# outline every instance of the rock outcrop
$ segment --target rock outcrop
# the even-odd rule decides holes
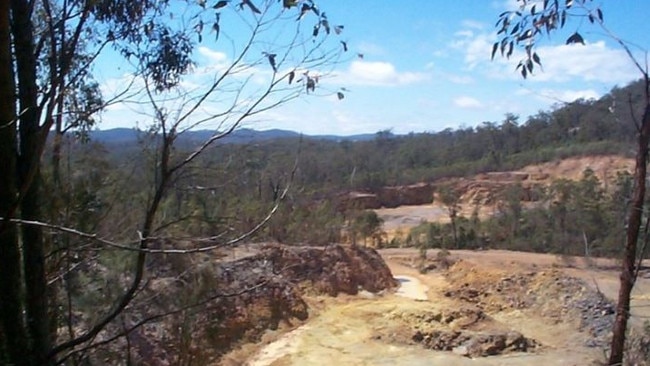
[[[344,211],[348,209],[378,209],[382,207],[389,208],[393,208],[405,205],[420,205],[429,204],[433,202],[434,185],[427,183],[412,184],[414,185],[384,187],[372,192],[358,192],[356,191],[343,193],[338,196],[338,207],[340,211]]]
[[[190,304],[187,310],[178,312],[137,329],[130,335],[132,359],[139,365],[173,365],[192,359],[201,364],[216,363],[220,356],[238,344],[258,341],[265,330],[278,328],[282,324],[290,324],[308,319],[309,309],[303,297],[306,293],[331,295],[346,294],[356,294],[361,290],[376,292],[393,288],[398,285],[383,260],[375,250],[367,248],[332,245],[324,247],[295,247],[273,244],[264,246],[254,254],[238,260],[212,263],[209,271],[203,271],[198,282],[190,285],[198,287],[191,292],[195,299],[185,299],[181,302],[197,302],[196,306]],[[157,286],[156,291],[166,291],[169,303],[179,299],[170,294],[183,292],[188,284],[180,281],[171,281],[169,286]],[[158,312],[164,308],[157,309],[162,300],[161,294],[148,310]]]

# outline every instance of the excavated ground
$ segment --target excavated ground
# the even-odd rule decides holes
[[[344,295],[333,298],[322,296],[307,297],[311,315],[309,320],[296,327],[268,333],[260,344],[244,346],[222,360],[224,365],[276,366],[318,364],[365,365],[573,365],[594,365],[603,360],[613,314],[611,302],[592,284],[579,276],[580,268],[561,268],[556,261],[534,254],[524,256],[508,252],[454,252],[449,260],[455,262],[451,267],[422,274],[415,269],[418,259],[416,250],[398,249],[380,251],[401,286],[397,291],[375,294],[363,291],[355,296]],[[444,264],[432,259],[432,267],[444,268]],[[635,300],[643,298],[643,294],[635,292]],[[593,283],[601,283],[598,278],[592,276]],[[641,289],[645,289],[647,280],[643,279]],[[429,258],[437,258],[432,252]]]
[[[618,265],[612,260],[593,260],[588,263],[549,255],[502,251],[453,251],[450,257],[425,263],[424,267],[434,269],[425,275],[416,271],[423,266],[416,249],[387,249],[379,252],[400,284],[398,290],[375,294],[363,291],[355,296],[312,296],[306,298],[311,316],[303,325],[267,333],[261,343],[245,345],[221,360],[226,365],[274,366],[323,364],[362,365],[595,365],[604,363],[614,313],[613,301],[618,293]],[[468,217],[478,204],[480,217],[494,215],[494,196],[508,184],[519,183],[526,189],[539,185],[547,185],[555,178],[580,179],[585,168],[590,167],[601,181],[611,181],[618,171],[630,170],[633,161],[616,156],[595,156],[574,158],[527,167],[515,172],[488,173],[455,182],[461,194],[461,212]],[[436,202],[415,206],[408,200],[397,205],[372,206],[384,221],[384,229],[389,237],[426,221],[443,222],[448,219],[445,208]],[[650,358],[650,334],[642,335],[646,319],[650,319],[650,273],[645,272],[637,282],[632,299],[633,348],[628,364],[647,365]],[[525,198],[523,204],[534,204],[533,196]],[[400,187],[402,196],[413,187]],[[429,258],[436,258],[436,251],[429,251]],[[358,198],[368,201],[368,195]]]

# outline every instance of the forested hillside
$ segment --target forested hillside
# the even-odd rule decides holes
[[[617,154],[630,155],[635,127],[629,111],[641,108],[642,83],[638,82],[622,88],[616,88],[599,100],[580,100],[539,113],[525,120],[513,115],[506,115],[503,121],[484,122],[473,128],[404,135],[394,135],[388,131],[381,131],[368,141],[339,140],[301,137],[264,140],[253,143],[225,143],[217,145],[196,160],[195,168],[173,181],[174,193],[161,204],[166,222],[160,223],[170,235],[185,237],[210,236],[219,233],[226,239],[229,234],[251,230],[280,202],[269,223],[255,234],[258,240],[276,240],[281,242],[322,244],[341,240],[341,229],[346,227],[353,232],[358,212],[340,210],[334,199],[338,193],[354,190],[372,192],[382,187],[434,181],[441,178],[469,176],[480,172],[514,170],[526,165],[581,155]],[[69,214],[82,216],[80,229],[92,232],[135,232],[130,216],[150,198],[152,193],[148,191],[156,177],[153,173],[155,150],[160,142],[155,136],[139,133],[138,143],[83,143],[72,139],[68,140],[67,172],[71,197],[75,199]],[[583,231],[577,230],[570,240],[580,239]],[[492,245],[503,247],[503,243],[495,243],[497,236],[492,235]],[[534,250],[545,251],[544,245],[535,244]],[[526,245],[512,244],[513,248],[526,249]],[[485,246],[488,241],[482,241],[471,246]],[[514,243],[514,239],[501,237],[502,241]],[[360,217],[360,226],[367,217]]]
[[[427,133],[414,133],[407,135],[394,135],[387,131],[377,132],[374,139],[367,141],[335,141],[305,138],[285,139],[259,143],[254,146],[221,146],[216,150],[218,154],[232,154],[233,158],[244,159],[248,167],[271,175],[290,170],[294,159],[298,159],[296,182],[311,191],[349,190],[372,190],[382,186],[407,184],[438,179],[443,177],[471,175],[479,172],[511,170],[533,163],[582,154],[630,154],[635,133],[634,123],[630,114],[630,102],[634,111],[643,108],[642,100],[643,84],[639,82],[620,89],[615,89],[599,100],[579,100],[548,111],[542,111],[526,120],[514,115],[505,115],[503,121],[485,121],[474,127]]]

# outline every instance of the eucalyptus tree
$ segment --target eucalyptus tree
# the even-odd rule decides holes
[[[637,254],[637,247],[640,241],[644,243],[647,233],[641,231],[645,205],[647,170],[650,136],[650,79],[646,60],[639,56],[636,50],[637,46],[629,43],[619,37],[607,27],[604,15],[599,3],[592,0],[518,0],[518,9],[504,12],[499,15],[496,25],[499,40],[493,44],[491,53],[493,58],[498,54],[504,57],[521,57],[516,67],[523,78],[531,77],[536,69],[542,66],[542,57],[537,52],[537,47],[543,38],[571,26],[575,31],[571,32],[565,40],[566,44],[585,44],[585,39],[581,31],[590,25],[598,28],[627,54],[633,67],[638,71],[643,83],[644,106],[642,111],[633,111],[641,116],[633,116],[636,132],[636,152],[634,176],[634,187],[625,225],[626,231],[617,307],[609,358],[609,365],[618,365],[623,363],[627,324],[630,314],[630,296],[638,273]],[[647,50],[641,50],[643,54],[647,54]]]
[[[0,155],[4,170],[0,177],[0,336],[0,364],[42,365],[81,362],[88,351],[126,335],[141,323],[112,326],[123,312],[134,305],[147,283],[146,258],[153,253],[183,253],[208,251],[222,245],[218,235],[200,242],[200,246],[180,250],[152,248],[152,244],[163,239],[168,222],[159,215],[160,204],[167,198],[173,184],[207,148],[233,131],[249,118],[256,118],[304,94],[325,94],[321,86],[328,71],[339,62],[347,44],[335,37],[343,31],[343,26],[332,23],[314,1],[264,0],[221,1],[203,0],[14,0],[0,2]],[[44,198],[41,160],[52,130],[57,138],[67,131],[93,128],[98,112],[108,104],[117,102],[136,106],[154,140],[151,186],[130,235],[118,238],[82,232],[69,222],[70,227],[46,222],[42,207]],[[67,306],[68,334],[59,331],[60,308],[53,290],[67,273],[55,263],[59,250],[50,246],[52,233],[76,236],[86,250],[101,251],[108,247],[131,254],[127,273],[119,277],[119,293],[109,296],[93,315],[81,314],[81,320],[74,320],[79,309]],[[93,78],[94,69],[120,58],[129,66],[118,83],[123,88],[106,97],[100,94],[101,87]],[[174,148],[178,136],[198,126],[209,126],[218,131],[194,150],[183,155]],[[211,54],[216,65],[207,68],[196,61],[196,49]],[[246,236],[239,235],[225,241],[233,245]],[[328,93],[341,97],[341,90],[331,89]],[[53,167],[57,168],[58,154],[55,150]]]

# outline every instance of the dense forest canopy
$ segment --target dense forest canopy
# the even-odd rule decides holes
[[[502,121],[487,121],[471,127],[405,135],[394,135],[388,131],[377,132],[374,138],[367,141],[291,138],[258,142],[253,145],[232,144],[216,146],[213,154],[227,154],[235,166],[244,166],[248,172],[258,170],[260,174],[272,176],[289,172],[294,160],[298,159],[296,181],[300,186],[313,192],[326,192],[352,190],[374,190],[383,186],[409,184],[453,176],[464,176],[489,171],[512,170],[526,165],[579,154],[607,154],[614,153],[629,156],[632,152],[629,147],[636,134],[630,110],[638,111],[643,108],[643,83],[639,81],[622,88],[617,87],[598,100],[578,100],[557,106],[549,111],[541,111],[523,121],[519,116],[507,114]]]

